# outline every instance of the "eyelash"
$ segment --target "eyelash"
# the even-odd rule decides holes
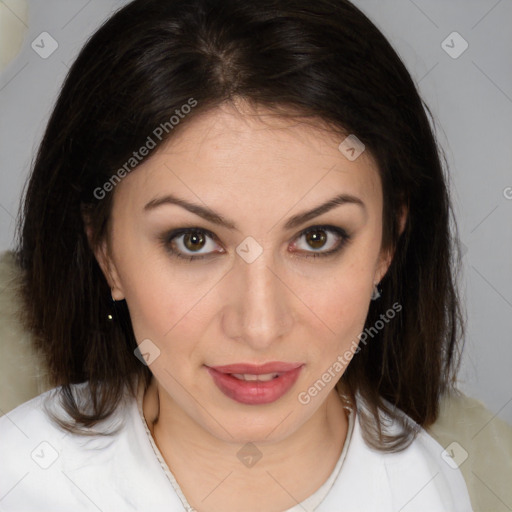
[[[172,241],[176,238],[183,235],[199,232],[217,241],[216,235],[209,230],[197,227],[183,228],[166,233],[159,237],[160,241],[171,256],[184,260],[188,260],[190,262],[212,256],[212,254],[195,255],[191,256],[185,256],[178,251],[172,248]],[[341,238],[336,248],[323,252],[314,252],[300,257],[310,258],[325,257],[333,256],[341,251],[347,244],[351,240],[351,236],[342,228],[329,225],[316,225],[308,228],[299,233],[295,239],[297,239],[311,232],[319,231],[323,231],[336,234]]]

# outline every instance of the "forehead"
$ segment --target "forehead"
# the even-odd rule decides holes
[[[228,198],[240,205],[280,205],[290,207],[299,203],[305,208],[316,205],[318,198],[323,199],[340,192],[355,195],[379,208],[383,198],[377,164],[367,150],[352,162],[337,147],[346,138],[320,122],[283,116],[261,107],[252,107],[240,104],[226,104],[195,117],[126,177],[116,187],[115,198],[129,199],[129,204],[138,205],[166,192],[171,193],[181,192],[182,196],[214,206],[222,206]]]

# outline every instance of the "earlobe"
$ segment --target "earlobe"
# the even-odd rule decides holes
[[[117,301],[124,299],[124,294],[120,285],[119,278],[115,265],[110,256],[109,249],[106,237],[101,240],[99,244],[93,245],[92,240],[92,227],[84,220],[84,226],[89,246],[95,257],[111,290],[112,299]]]
[[[394,256],[395,252],[395,247],[386,251],[381,255],[375,274],[374,283],[377,285],[383,278],[387,272],[390,266]],[[398,221],[399,227],[399,236],[401,236],[404,232],[408,215],[408,207],[403,203],[400,213]]]
[[[405,229],[406,223],[408,216],[408,212],[409,210],[407,205],[403,204],[400,212],[399,221],[399,231],[400,235],[402,235]]]
[[[380,261],[378,265],[375,273],[374,282],[375,286],[379,284],[387,272],[392,261],[394,253],[392,250],[388,250],[381,256]]]
[[[119,278],[115,266],[111,260],[107,255],[106,258],[106,270],[104,270],[104,275],[105,275],[111,289],[112,300],[119,301],[124,299],[124,293],[120,285]]]
[[[106,239],[102,240],[95,253],[96,258],[111,289],[112,299],[116,301],[123,300],[124,298],[124,294],[120,285],[119,278],[115,265],[109,253],[110,253]]]

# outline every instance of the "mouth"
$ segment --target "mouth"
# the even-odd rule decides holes
[[[295,383],[304,365],[303,363],[272,362],[261,365],[245,364],[245,363],[212,367],[206,366],[207,369],[218,389],[226,396],[237,402],[249,405],[256,405],[274,402],[287,393]]]
[[[282,373],[271,373],[258,375],[254,374],[243,374],[233,373],[232,376],[240,380],[249,381],[255,381],[266,382],[278,377],[282,375]]]

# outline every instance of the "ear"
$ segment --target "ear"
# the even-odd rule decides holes
[[[374,279],[374,283],[377,284],[381,281],[387,272],[394,256],[395,250],[391,249],[386,251],[381,251],[381,253],[378,261],[376,267]],[[401,209],[399,216],[399,236],[401,236],[405,228],[406,223],[408,214],[408,207],[404,204]]]
[[[112,257],[112,252],[109,245],[108,238],[108,234],[96,245],[93,244],[92,228],[87,214],[83,211],[82,215],[84,223],[84,227],[89,245],[99,265],[108,284],[111,289],[112,297],[116,301],[124,299],[124,294],[116,267]]]

